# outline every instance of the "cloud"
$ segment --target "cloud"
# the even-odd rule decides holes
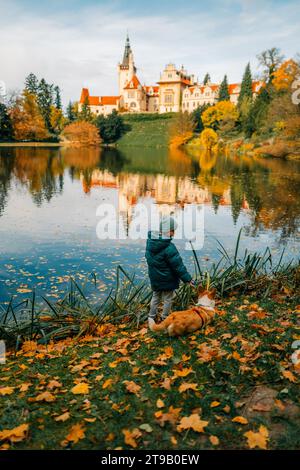
[[[202,78],[208,70],[213,79],[220,81],[226,72],[230,81],[240,80],[246,63],[250,60],[255,72],[257,53],[269,47],[279,46],[287,56],[293,56],[299,43],[299,30],[297,22],[299,17],[300,7],[295,1],[266,1],[232,0],[205,2],[194,2],[185,7],[169,0],[160,9],[157,2],[153,1],[153,11],[145,13],[144,2],[134,3],[132,8],[124,8],[125,2],[116,0],[108,5],[102,2],[67,2],[69,6],[73,3],[77,8],[59,8],[59,3],[51,2],[52,10],[48,5],[47,12],[41,4],[20,1],[4,2],[0,0],[0,80],[4,80],[8,88],[22,88],[25,76],[31,71],[51,82],[58,84],[62,89],[65,102],[78,99],[82,86],[88,86],[93,94],[117,94],[117,63],[122,57],[126,30],[129,30],[139,76],[142,82],[155,83],[165,64],[170,61],[179,65],[184,64],[188,71]]]

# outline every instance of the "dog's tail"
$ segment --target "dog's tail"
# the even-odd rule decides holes
[[[148,323],[149,325],[150,330],[154,332],[166,332],[170,322],[168,318],[164,320],[161,323],[157,324],[153,319],[149,319]]]

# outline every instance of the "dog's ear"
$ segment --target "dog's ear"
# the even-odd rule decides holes
[[[209,296],[210,298],[214,298],[216,295],[216,291],[217,293],[216,288],[212,288],[209,292]]]
[[[199,296],[205,292],[205,288],[201,285],[199,285],[198,288],[198,296]]]

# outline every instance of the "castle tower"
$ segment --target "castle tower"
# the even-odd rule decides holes
[[[123,95],[123,90],[126,85],[136,73],[136,68],[134,62],[133,54],[131,48],[128,34],[127,34],[123,59],[122,63],[118,63],[118,77],[119,95]]]

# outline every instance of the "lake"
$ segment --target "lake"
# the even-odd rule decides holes
[[[239,230],[243,227],[241,253],[246,246],[250,251],[262,251],[268,246],[276,259],[285,247],[285,260],[298,257],[300,236],[300,163],[275,159],[255,159],[244,157],[221,156],[217,157],[190,155],[181,150],[145,148],[127,148],[121,151],[114,149],[72,148],[0,147],[0,303],[7,302],[11,295],[15,294],[22,299],[34,288],[36,292],[56,299],[64,291],[69,276],[73,275],[82,280],[91,272],[95,272],[99,281],[96,292],[91,293],[95,300],[109,289],[114,281],[116,265],[120,264],[131,272],[135,271],[138,278],[145,278],[147,272],[144,257],[145,239],[100,240],[95,233],[100,218],[95,214],[99,205],[112,204],[120,218],[125,234],[129,233],[139,204],[156,207],[160,213],[183,212],[189,205],[203,207],[204,221],[204,243],[198,254],[203,268],[219,258],[217,238],[229,251],[233,251]],[[191,251],[186,249],[186,240],[175,240],[188,267],[193,271]]]

